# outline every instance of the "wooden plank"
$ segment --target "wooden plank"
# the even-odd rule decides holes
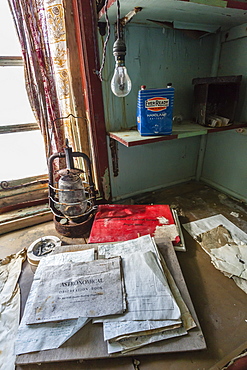
[[[51,221],[53,217],[53,215],[50,210],[44,212],[16,219],[4,222],[0,224],[0,235],[3,234],[31,226],[39,224],[44,222]]]
[[[119,142],[127,147],[130,147],[140,145],[148,144],[161,141],[165,141],[169,140],[186,138],[196,136],[207,135],[205,134],[216,132],[220,132],[237,129],[239,128],[243,128],[247,126],[246,124],[237,123],[233,125],[224,127],[218,127],[214,128],[200,125],[192,122],[186,122],[179,125],[173,125],[172,135],[156,136],[141,136],[139,132],[136,130],[125,131],[111,132],[108,133],[109,137]]]
[[[33,216],[44,213],[51,210],[47,202],[47,204],[46,204],[44,204],[36,206],[32,206],[24,208],[24,207],[20,209],[3,213],[4,214],[0,214],[0,226],[6,222],[16,221],[17,219],[26,217]]]
[[[0,66],[23,66],[24,64],[23,60],[21,56],[0,56]]]
[[[128,147],[133,146],[147,144],[162,141],[177,139],[187,137],[197,136],[207,134],[208,128],[199,125],[193,122],[189,121],[177,125],[173,125],[172,135],[154,136],[141,136],[137,130],[124,131],[114,132],[109,132],[108,135],[119,142]]]
[[[9,207],[15,206],[15,208],[27,206],[28,202],[33,202],[38,201],[42,199],[44,199],[48,200],[48,189],[37,189],[33,191],[31,191],[31,190],[27,192],[19,194],[15,194],[12,196],[0,198],[0,213],[5,212],[5,209]]]
[[[107,352],[107,346],[103,339],[103,333],[101,324],[93,324],[89,323],[58,349],[36,352],[17,356],[16,364],[20,365],[22,364],[41,363],[62,361],[79,360],[120,357],[136,355],[187,351],[204,350],[206,346],[200,326],[181,271],[174,249],[170,241],[161,239],[163,240],[157,240],[157,244],[178,287],[182,296],[198,326],[188,332],[188,335],[179,338],[175,338],[155,343],[125,354],[115,355],[109,355]],[[87,244],[87,248],[95,247],[95,244]],[[81,249],[85,248],[84,244]]]
[[[133,131],[129,131],[109,132],[108,135],[113,139],[128,147],[146,144],[162,141],[175,139],[178,137],[174,135],[160,136],[141,136],[138,131],[132,130]]]
[[[38,127],[37,123],[26,123],[24,124],[14,124],[2,126],[0,126],[0,134],[14,133],[17,132],[24,132],[28,131],[39,130],[39,125]]]
[[[22,179],[3,181],[0,182],[0,198],[3,197],[7,197],[11,196],[15,194],[25,193],[25,192],[38,189],[47,188],[48,184],[48,176],[46,175],[39,175],[41,176],[30,177]]]

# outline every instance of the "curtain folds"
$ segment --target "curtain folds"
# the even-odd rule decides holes
[[[47,157],[56,152],[62,152],[65,145],[65,139],[68,138],[71,146],[76,150],[78,150],[76,143],[78,140],[77,135],[73,127],[76,125],[74,121],[75,112],[73,100],[73,93],[71,85],[71,78],[68,63],[68,57],[66,39],[66,33],[64,9],[62,0],[8,0],[22,49],[25,72],[26,86],[31,106],[44,138]]]

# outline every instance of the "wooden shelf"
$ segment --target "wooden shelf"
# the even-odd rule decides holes
[[[173,130],[171,135],[157,136],[141,136],[139,132],[135,130],[112,132],[108,133],[109,137],[126,146],[129,147],[157,142],[162,141],[185,138],[196,136],[206,135],[206,134],[214,132],[219,132],[247,127],[247,124],[234,124],[230,126],[223,127],[217,128],[213,128],[202,126],[191,121],[187,122],[184,122],[178,125],[173,125]]]

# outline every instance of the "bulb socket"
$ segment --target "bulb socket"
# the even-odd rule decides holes
[[[116,57],[114,58],[123,57],[122,59],[124,60],[124,56],[126,55],[126,47],[125,42],[121,39],[118,38],[114,43],[113,46],[113,55]]]

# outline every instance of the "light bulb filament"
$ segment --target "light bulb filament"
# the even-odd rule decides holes
[[[128,95],[131,90],[131,81],[128,75],[127,70],[125,66],[119,66],[116,62],[116,64],[113,77],[111,81],[111,87],[112,91],[116,96],[120,97],[124,97]]]

